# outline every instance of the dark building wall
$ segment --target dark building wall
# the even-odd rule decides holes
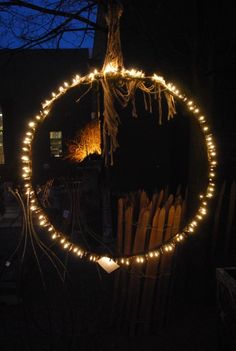
[[[143,1],[123,0],[124,11],[121,20],[121,38],[123,55],[126,68],[132,68],[142,69],[147,72],[156,72],[164,76],[166,80],[175,82],[178,87],[200,104],[203,113],[207,115],[215,134],[218,147],[221,166],[218,171],[221,177],[236,178],[235,138],[236,134],[235,114],[233,101],[236,91],[235,85],[236,71],[235,65],[236,59],[236,48],[234,12],[230,3],[217,1],[213,5],[209,2],[196,0],[189,2],[182,0],[173,2],[150,0]],[[99,33],[95,38],[94,55],[102,61],[104,54],[104,42],[106,38],[105,33]],[[103,25],[105,20],[100,20]]]
[[[2,178],[7,177],[14,178],[18,176],[19,168],[19,160],[22,140],[26,124],[41,109],[41,104],[46,98],[50,96],[52,91],[57,89],[65,81],[67,81],[77,74],[83,75],[87,73],[89,64],[87,48],[77,50],[27,50],[19,52],[15,50],[0,50],[0,78],[1,82],[0,89],[0,103],[2,107],[4,118],[4,135],[5,157],[5,165],[1,167]]]
[[[234,12],[230,3],[217,1],[213,4],[209,2],[196,0],[188,2],[182,0],[173,2],[149,0],[138,2],[134,0],[123,0],[124,10],[121,20],[121,39],[126,68],[131,67],[143,69],[149,72],[157,72],[164,75],[167,81],[174,81],[178,87],[200,104],[202,112],[206,114],[214,132],[219,156],[219,166],[218,173],[221,178],[236,178],[236,163],[235,140],[236,133],[235,110],[233,101],[236,91],[235,85],[236,73],[235,63],[236,59],[236,48]]]

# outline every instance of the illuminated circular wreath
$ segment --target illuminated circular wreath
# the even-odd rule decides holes
[[[182,93],[171,83],[166,84],[164,78],[155,74],[151,77],[146,77],[143,72],[134,70],[119,70],[111,66],[108,66],[101,71],[95,71],[83,77],[76,75],[73,79],[71,83],[64,82],[63,86],[60,86],[57,93],[52,93],[52,97],[41,105],[43,108],[39,115],[35,116],[34,120],[30,121],[23,142],[23,154],[21,158],[23,165],[23,178],[25,191],[30,200],[30,210],[35,213],[40,226],[44,227],[48,232],[53,240],[56,240],[65,249],[71,252],[81,258],[86,258],[91,261],[96,262],[102,259],[112,264],[123,265],[129,265],[134,261],[141,264],[147,261],[157,258],[162,254],[173,251],[176,245],[181,242],[190,234],[194,231],[207,212],[208,201],[213,195],[215,188],[214,179],[215,175],[214,170],[216,166],[216,153],[212,135],[207,124],[205,116],[201,114],[200,110],[193,101],[189,99]],[[208,184],[204,194],[200,194],[200,205],[194,217],[180,232],[176,234],[168,241],[150,251],[140,254],[129,255],[117,257],[113,257],[109,255],[101,255],[86,250],[71,242],[66,235],[58,231],[50,222],[47,215],[40,205],[36,194],[32,184],[32,143],[38,126],[47,118],[54,103],[71,88],[85,84],[91,84],[95,81],[105,80],[107,81],[117,79],[131,80],[135,82],[138,80],[143,82],[147,81],[151,82],[177,99],[183,102],[194,118],[198,121],[204,136],[208,157]]]

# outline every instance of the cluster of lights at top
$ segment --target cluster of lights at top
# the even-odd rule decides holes
[[[51,98],[42,104],[42,111],[33,120],[28,123],[28,127],[23,140],[22,155],[21,160],[23,164],[22,170],[23,174],[25,193],[29,197],[30,205],[30,210],[34,213],[38,220],[39,225],[45,228],[48,232],[52,239],[57,241],[64,249],[69,251],[80,258],[86,258],[94,263],[104,259],[108,264],[124,265],[128,266],[133,263],[141,264],[149,260],[157,259],[163,254],[168,253],[173,251],[178,243],[183,241],[186,237],[196,231],[199,224],[207,213],[208,201],[213,197],[215,186],[214,182],[216,162],[216,152],[213,138],[205,117],[193,101],[189,99],[183,94],[171,83],[166,84],[164,78],[155,74],[151,77],[146,77],[142,71],[128,70],[124,69],[120,71],[111,65],[107,65],[103,71],[95,71],[83,77],[77,75],[73,78],[71,83],[65,82],[59,88],[57,92],[53,92]],[[192,115],[198,122],[203,133],[208,155],[209,172],[208,177],[208,184],[204,194],[199,194],[200,200],[200,205],[195,215],[183,229],[169,240],[154,250],[148,251],[142,254],[118,257],[113,257],[109,255],[103,256],[90,252],[70,241],[66,235],[56,230],[49,220],[46,214],[39,204],[34,190],[32,184],[32,164],[31,153],[33,139],[37,128],[48,116],[53,103],[70,89],[81,84],[91,84],[94,80],[109,79],[116,79],[116,78],[147,80],[158,86],[163,90],[167,91],[175,97],[183,102]]]

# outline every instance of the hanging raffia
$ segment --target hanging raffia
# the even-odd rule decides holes
[[[120,121],[119,115],[115,107],[115,102],[118,102],[122,107],[126,107],[130,101],[132,105],[132,114],[134,118],[138,116],[135,104],[135,93],[138,88],[143,91],[145,109],[152,114],[153,111],[151,94],[157,98],[159,115],[159,124],[162,124],[162,108],[161,97],[162,89],[159,84],[148,84],[148,82],[140,76],[140,79],[129,79],[122,77],[122,72],[125,72],[121,47],[120,34],[120,20],[123,10],[122,6],[119,1],[110,1],[108,5],[108,13],[106,19],[108,30],[107,50],[102,70],[103,74],[104,74],[101,82],[104,94],[103,130],[103,155],[105,158],[105,163],[107,166],[109,161],[112,166],[113,164],[113,153],[117,148],[119,146],[117,138]],[[176,112],[173,96],[168,92],[164,90],[164,95],[167,102],[168,112],[168,120],[173,117]],[[111,78],[110,73],[116,72],[121,74]]]
[[[122,14],[123,10],[122,6],[119,2],[113,1],[109,1],[108,9],[108,13],[106,17],[106,20],[108,28],[107,48],[102,71],[103,70],[104,72],[109,65],[120,70],[124,68],[123,63],[123,57],[121,48],[120,33],[120,18]]]
[[[108,164],[108,153],[110,154],[111,160],[111,164],[113,164],[113,153],[119,145],[117,141],[118,127],[120,121],[119,116],[114,106],[115,94],[115,88],[114,83],[109,81],[105,75],[102,81],[102,85],[104,93],[103,134],[103,154],[105,157],[105,163]],[[107,47],[106,54],[103,66],[103,72],[106,72],[107,67],[112,67],[116,69],[122,70],[124,68],[123,63],[123,57],[121,49],[120,32],[120,18],[122,14],[123,9],[120,3],[110,1],[108,7],[108,13],[106,17],[106,20],[108,28],[108,32]],[[107,145],[109,141],[110,145]]]

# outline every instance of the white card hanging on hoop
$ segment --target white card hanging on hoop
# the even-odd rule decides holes
[[[100,258],[97,262],[107,273],[110,273],[114,271],[120,267],[115,261],[108,257],[104,257]]]

